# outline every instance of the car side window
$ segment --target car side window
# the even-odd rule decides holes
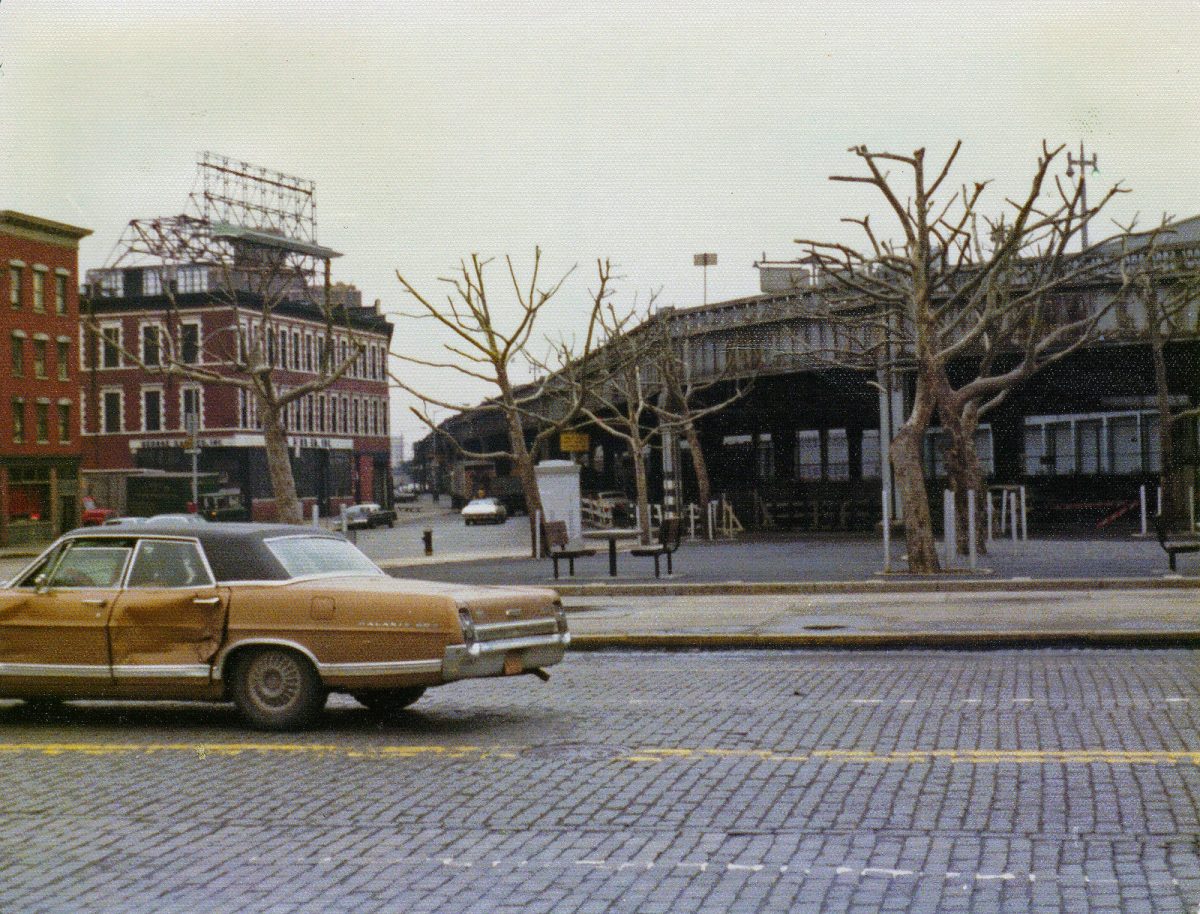
[[[213,582],[197,546],[194,542],[144,539],[140,542],[127,583],[128,588],[173,588],[211,586]]]
[[[63,553],[65,546],[60,545],[52,551],[21,577],[16,586],[22,588],[34,588],[38,586],[38,577],[49,572]]]
[[[132,542],[123,540],[76,540],[68,545],[61,559],[51,573],[47,583],[52,588],[113,588],[118,585],[132,551]]]

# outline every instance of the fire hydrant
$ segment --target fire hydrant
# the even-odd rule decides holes
[[[433,531],[430,529],[424,529],[422,536],[424,547],[424,555],[433,555]]]

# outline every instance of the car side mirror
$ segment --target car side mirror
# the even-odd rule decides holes
[[[47,573],[43,572],[35,577],[34,582],[36,593],[44,593],[49,589],[48,584],[49,579]]]

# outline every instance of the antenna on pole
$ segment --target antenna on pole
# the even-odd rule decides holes
[[[1078,166],[1080,170],[1080,191],[1081,213],[1082,222],[1080,232],[1082,250],[1086,250],[1088,246],[1088,214],[1086,198],[1086,168],[1091,166],[1093,173],[1098,173],[1097,158],[1094,152],[1089,160],[1085,155],[1084,143],[1081,139],[1079,157],[1075,158],[1068,150],[1066,176],[1070,178],[1074,176],[1074,167]]]

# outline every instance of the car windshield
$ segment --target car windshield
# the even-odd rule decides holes
[[[480,499],[472,500],[468,505],[472,507],[492,507],[496,505],[496,500],[492,498],[486,498],[484,499]]]
[[[311,536],[296,536],[267,540],[266,545],[291,578],[311,575],[330,574],[363,575],[383,575],[382,571],[355,547],[346,541],[329,537]]]

